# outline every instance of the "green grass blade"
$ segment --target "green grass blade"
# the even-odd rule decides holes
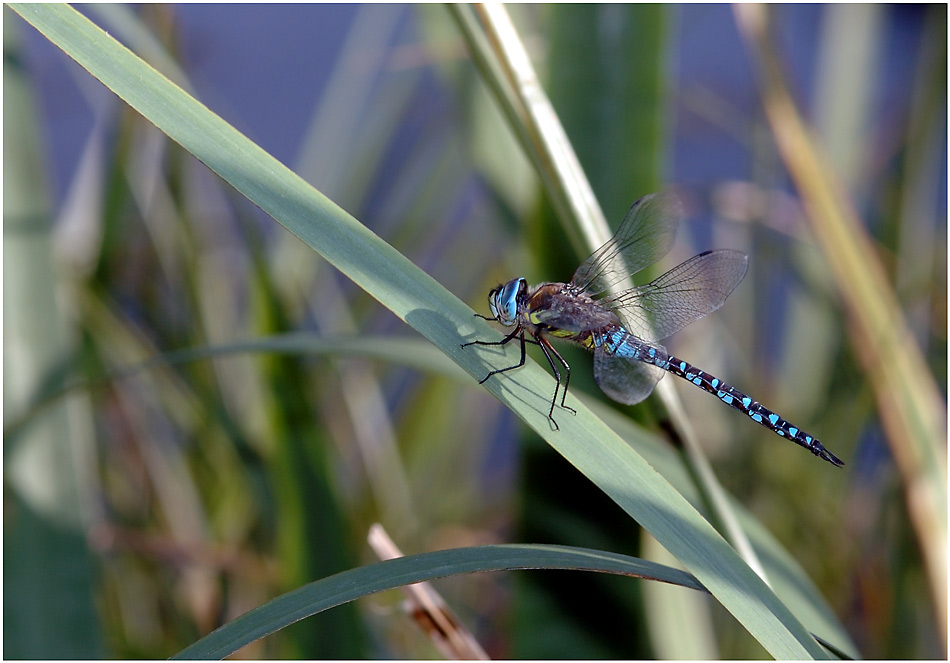
[[[491,545],[445,550],[396,558],[349,570],[306,585],[273,600],[228,623],[179,653],[173,658],[190,659],[224,658],[245,645],[306,617],[374,593],[406,585],[464,573],[535,569],[583,570],[651,579],[702,591],[703,587],[689,574],[663,565],[609,552],[559,546],[533,545]]]
[[[44,417],[24,429],[15,450],[4,435],[4,609],[3,657],[7,659],[97,658],[105,655],[100,616],[94,609],[98,571],[85,530],[92,504],[99,493],[91,467],[95,456],[88,401],[82,396],[60,400]],[[72,352],[76,331],[72,317],[63,313],[55,264],[51,195],[41,158],[44,154],[36,102],[22,58],[22,25],[4,9],[4,160],[7,166],[3,173],[3,410],[4,424],[22,415],[44,376],[55,372],[58,386],[64,376],[54,368]]]
[[[473,318],[471,310],[390,246],[193,98],[182,91],[67,5],[15,5],[11,7],[140,113],[429,340],[475,378],[482,378],[489,370],[510,365],[518,350],[460,348],[464,340],[501,338],[485,323]],[[668,482],[587,408],[576,402],[577,416],[559,413],[560,433],[552,430],[546,415],[553,384],[550,375],[532,362],[510,379],[491,379],[484,386],[639,522],[693,573],[768,651],[778,659],[828,656],[790,611],[707,522]]]
[[[73,392],[98,388],[114,381],[130,378],[141,372],[206,359],[248,353],[299,355],[325,355],[337,357],[361,357],[405,366],[422,371],[433,372],[449,377],[461,379],[465,374],[443,354],[435,352],[431,345],[414,338],[347,336],[320,336],[304,333],[291,333],[259,337],[255,339],[211,346],[191,347],[165,352],[138,363],[131,364],[90,379],[84,378],[61,385],[63,374],[68,372],[71,360],[50,368],[47,378],[39,381],[40,386],[22,410],[4,422],[5,458],[19,442],[19,437],[25,426],[48,408]]]
[[[586,175],[607,218],[615,222],[621,219],[635,197],[660,189],[667,143],[668,126],[671,122],[667,109],[669,78],[665,70],[672,10],[669,6],[643,3],[621,4],[610,7],[593,3],[564,3],[550,6],[551,42],[547,76],[549,95]]]
[[[737,22],[757,66],[764,109],[781,154],[806,207],[811,226],[833,270],[837,291],[852,321],[852,343],[874,389],[894,458],[908,492],[915,496],[908,504],[910,520],[916,531],[926,564],[939,627],[946,642],[947,600],[947,411],[943,396],[904,315],[877,250],[839,176],[815,141],[792,96],[771,38],[769,12],[761,7],[744,6],[736,9]]]

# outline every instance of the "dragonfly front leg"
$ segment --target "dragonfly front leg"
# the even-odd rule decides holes
[[[490,346],[501,345],[503,346],[520,334],[520,360],[517,364],[501,369],[494,370],[488,373],[478,384],[482,384],[494,375],[518,368],[522,367],[525,363],[526,357],[526,341],[523,330],[517,326],[510,334],[500,341],[489,342],[477,340],[462,344],[461,347],[466,347],[474,344]]]
[[[523,330],[519,327],[516,327],[510,334],[500,341],[485,341],[477,340],[468,342],[461,344],[462,348],[475,344],[488,346],[501,345],[501,346],[505,345],[509,342]],[[481,317],[487,320],[494,320],[494,318],[488,318],[479,314],[474,314],[478,317]],[[524,343],[524,337],[522,333],[522,343]]]
[[[556,430],[560,430],[553,416],[553,411],[556,404],[558,391],[561,387],[561,375],[551,355],[551,352],[558,359],[565,369],[565,377],[561,401],[561,407],[569,411],[573,414],[576,414],[576,410],[565,405],[565,400],[570,378],[571,370],[569,365],[552,344],[543,337],[536,336],[537,342],[544,352],[555,375],[556,381],[556,386],[549,413],[549,418],[554,424]]]

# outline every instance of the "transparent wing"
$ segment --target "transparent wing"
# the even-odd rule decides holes
[[[594,378],[600,389],[612,399],[623,404],[632,405],[640,402],[650,395],[658,382],[666,372],[654,365],[623,357],[617,354],[607,354],[601,345],[594,350]],[[661,346],[651,344],[657,351],[660,360],[665,360],[667,356],[665,349]]]
[[[677,197],[670,192],[647,195],[634,203],[613,237],[584,261],[576,271],[570,283],[589,294],[600,293],[624,278],[654,263],[667,254],[673,244],[677,227],[683,215],[682,207]]]
[[[612,298],[601,300],[602,305],[616,313],[630,332],[644,341],[657,341],[670,335],[719,308],[744,277],[748,266],[748,257],[741,252],[730,250],[716,250],[699,254],[670,270],[649,283],[626,291]]]

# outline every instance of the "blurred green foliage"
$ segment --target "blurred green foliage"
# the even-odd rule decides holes
[[[38,79],[15,34],[27,28],[5,8],[4,385],[4,657],[163,657],[175,653],[214,627],[296,586],[374,560],[364,540],[370,524],[381,521],[406,553],[499,541],[557,543],[643,554],[651,545],[631,520],[475,384],[391,362],[318,355],[239,354],[168,365],[102,382],[103,375],[182,348],[212,346],[293,331],[325,336],[408,335],[394,317],[262,216],[122,103],[94,105],[96,124],[57,208],[38,123],[53,109],[36,107]],[[742,117],[749,181],[704,183],[691,199],[714,210],[713,238],[755,256],[751,284],[710,321],[676,339],[677,353],[723,376],[792,419],[808,423],[850,466],[837,474],[701,394],[682,393],[723,481],[806,569],[868,658],[929,658],[944,655],[912,531],[905,525],[903,489],[884,451],[874,400],[845,341],[847,323],[781,186],[782,174],[760,116]],[[300,174],[483,314],[487,289],[517,273],[534,281],[567,279],[577,262],[519,151],[468,59],[443,7],[404,10],[369,6],[356,10],[325,92],[314,107],[295,165]],[[669,182],[671,142],[691,111],[726,134],[741,120],[716,114],[716,87],[679,89],[669,67],[677,14],[699,9],[646,6],[557,5],[510,8],[608,218],[615,223],[634,199]],[[697,612],[664,613],[638,580],[558,572],[454,577],[437,586],[493,657],[640,658],[678,655],[677,642],[709,630],[716,638],[709,657],[750,658],[765,654],[725,611],[703,598]],[[946,169],[946,153],[920,153],[926,145],[946,140],[946,8],[929,7],[918,76],[905,85],[917,104],[902,123],[846,114],[887,150],[849,182],[871,211],[873,229],[935,376],[946,381],[946,221],[899,213],[925,208]],[[239,656],[309,658],[426,658],[438,655],[390,593],[317,615],[243,650]],[[156,37],[172,55],[181,51],[175,6],[143,6],[140,33],[121,33],[134,52],[146,52]],[[11,426],[46,395],[78,380],[91,385],[36,411],[27,425]],[[596,394],[583,353],[573,352],[574,389]],[[117,32],[130,15],[115,7],[95,17]],[[837,75],[876,79],[872,57]],[[644,421],[664,420],[649,402],[626,412]],[[421,102],[435,87],[451,101],[437,112]],[[748,196],[730,216],[736,189]],[[42,329],[62,330],[58,338],[42,339]],[[84,71],[69,71],[85,87]]]

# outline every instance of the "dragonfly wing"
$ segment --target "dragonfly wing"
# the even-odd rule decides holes
[[[676,230],[683,213],[681,204],[676,196],[668,192],[646,195],[633,204],[613,237],[584,261],[576,271],[571,284],[590,294],[600,293],[630,275],[654,263],[667,254],[674,242]]]
[[[608,308],[613,310],[623,322],[628,330],[641,339],[651,341],[663,339],[720,307],[745,276],[749,259],[741,252],[730,250],[718,250],[700,253],[647,284],[629,290],[601,302]]]
[[[626,358],[618,354],[605,352],[601,345],[594,350],[594,378],[600,389],[612,399],[623,404],[632,405],[640,402],[650,395],[658,382],[666,372],[654,365]],[[659,360],[665,360],[667,355],[663,346],[653,345],[657,352]]]

